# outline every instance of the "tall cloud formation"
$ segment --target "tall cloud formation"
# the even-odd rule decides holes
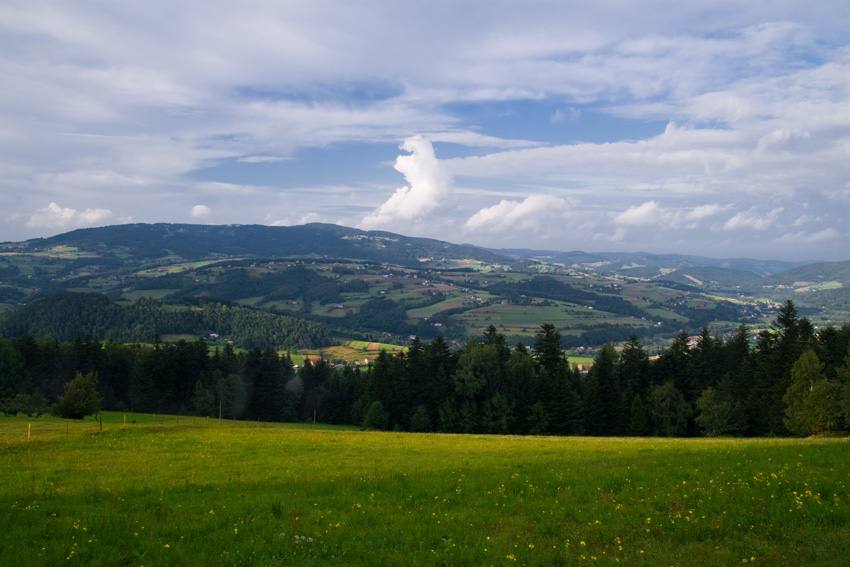
[[[404,175],[409,185],[397,189],[389,199],[374,211],[365,217],[359,226],[365,229],[391,228],[405,225],[398,224],[426,219],[433,212],[447,203],[451,196],[452,177],[445,169],[437,158],[431,142],[420,136],[407,138],[399,148],[412,154],[398,156],[394,168]]]

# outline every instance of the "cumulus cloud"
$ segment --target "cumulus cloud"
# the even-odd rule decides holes
[[[799,232],[795,233],[786,233],[772,241],[778,244],[811,244],[835,239],[841,236],[836,229],[830,227],[814,233]]]
[[[698,206],[685,214],[685,217],[689,220],[697,220],[718,214],[720,212],[727,208],[716,204],[708,204],[699,206]]]
[[[171,221],[214,192],[217,217],[226,222],[254,222],[265,217],[298,219],[311,206],[335,221],[412,233],[445,222],[452,229],[483,221],[488,206],[509,195],[509,204],[490,206],[493,224],[519,216],[529,193],[581,199],[583,217],[614,225],[599,238],[628,235],[628,243],[657,243],[656,229],[694,228],[735,206],[714,228],[730,230],[725,248],[739,250],[732,228],[778,226],[763,207],[798,211],[804,197],[814,204],[807,213],[823,226],[837,226],[848,199],[847,132],[850,127],[850,58],[845,19],[834,16],[841,0],[831,0],[818,10],[799,2],[750,2],[745,9],[699,0],[672,11],[665,0],[618,4],[615,15],[605,3],[499,1],[485,17],[470,3],[449,3],[440,10],[422,10],[418,4],[377,0],[378,10],[364,11],[354,3],[279,3],[251,0],[251,9],[185,0],[166,13],[145,2],[106,12],[95,4],[0,2],[0,70],[12,88],[0,89],[0,167],[6,192],[0,196],[2,238],[20,238],[24,228],[85,221],[86,212],[32,212],[50,202],[101,203],[106,193],[116,217]],[[438,146],[439,161],[425,141],[396,164],[407,186],[374,196],[388,181],[375,167],[387,148],[416,132]],[[357,188],[356,200],[343,191],[324,193],[321,205],[304,205],[305,171],[317,188],[343,182]],[[741,243],[768,242],[777,235],[764,232],[746,234]],[[847,257],[836,238],[829,242],[832,257]],[[386,45],[416,45],[418,49],[386,49]],[[542,233],[529,229],[529,246]],[[794,232],[816,225],[799,221]],[[451,186],[462,178],[464,191]]]
[[[323,222],[323,218],[315,212],[307,212],[296,220],[294,221],[288,218],[278,219],[267,223],[271,226],[290,226],[308,224],[308,223]]]
[[[595,241],[618,242],[623,241],[627,233],[626,229],[622,227],[618,227],[613,233],[609,232],[594,233],[592,239]]]
[[[524,201],[503,200],[496,205],[480,210],[467,220],[463,227],[464,232],[471,232],[494,233],[513,230],[534,231],[549,231],[548,225],[558,219],[562,220],[570,211],[570,203],[565,199],[550,195],[537,194],[528,196]]]
[[[726,230],[749,229],[761,231],[771,227],[775,222],[777,218],[784,208],[780,207],[772,210],[764,215],[760,215],[755,212],[755,207],[745,211],[739,212],[729,219],[722,225],[722,229]]]
[[[451,196],[452,177],[445,169],[435,155],[431,142],[420,136],[415,136],[405,140],[399,148],[411,154],[397,157],[394,168],[404,175],[409,185],[397,189],[387,201],[362,220],[361,227],[365,229],[372,229],[390,226],[399,221],[410,221],[424,218],[446,203]]]
[[[619,214],[614,219],[615,223],[623,225],[643,225],[655,223],[667,213],[654,201],[649,201],[638,206],[634,206]]]
[[[192,207],[190,214],[194,218],[205,218],[210,216],[212,212],[208,206],[204,205],[196,205]]]
[[[52,201],[48,206],[35,212],[26,223],[27,227],[60,229],[92,226],[103,222],[112,215],[111,211],[102,208],[88,209],[81,211],[68,207],[61,207]]]
[[[688,209],[673,209],[661,206],[658,202],[652,200],[639,205],[630,207],[625,211],[614,216],[615,224],[625,226],[637,226],[654,225],[658,228],[696,228],[699,220],[715,215],[726,208],[717,204],[707,204]]]

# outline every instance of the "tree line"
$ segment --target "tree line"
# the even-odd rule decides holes
[[[567,362],[559,334],[551,324],[542,325],[530,345],[511,344],[493,327],[456,349],[440,336],[429,342],[414,341],[406,352],[391,355],[383,350],[366,370],[353,365],[334,366],[319,357],[296,369],[290,357],[268,347],[237,352],[231,347],[211,349],[204,340],[167,344],[158,340],[148,346],[85,338],[62,342],[50,337],[0,338],[0,397],[6,410],[37,413],[62,396],[69,379],[95,375],[98,394],[105,409],[190,414],[268,421],[312,420],[402,431],[615,436],[778,435],[808,435],[840,431],[850,424],[850,324],[817,330],[787,301],[772,326],[752,339],[743,325],[729,338],[712,337],[706,329],[695,339],[680,333],[658,357],[649,357],[637,337],[631,336],[618,351],[611,342],[600,348],[587,372]]]
[[[102,294],[88,293],[66,293],[45,298],[31,303],[4,316],[0,321],[0,334],[7,336],[51,336],[60,341],[73,341],[81,328],[91,335],[121,343],[148,342],[157,334],[181,334],[204,335],[214,332],[248,348],[271,346],[282,349],[314,348],[332,342],[332,331],[324,325],[301,318],[262,311],[202,298],[193,298],[191,305],[167,305],[152,299],[143,297],[129,305],[115,304]]]

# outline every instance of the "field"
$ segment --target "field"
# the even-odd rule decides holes
[[[302,365],[307,358],[315,360],[320,357],[333,362],[343,361],[351,363],[364,361],[365,358],[376,358],[381,350],[385,350],[389,353],[399,353],[405,351],[407,347],[383,343],[351,340],[352,341],[344,341],[339,345],[314,350],[304,349],[290,355],[295,364]]]
[[[439,435],[369,432],[317,426],[230,422],[187,417],[132,415],[106,413],[101,429],[95,421],[69,422],[51,418],[0,418],[0,521],[0,555],[5,565],[203,565],[207,566],[350,565],[845,565],[850,552],[850,495],[846,439],[717,440],[605,439]]]

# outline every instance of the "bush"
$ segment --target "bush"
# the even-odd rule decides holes
[[[17,394],[16,397],[8,402],[6,411],[12,415],[19,413],[23,413],[29,417],[39,417],[48,410],[48,401],[41,392],[37,392],[33,395],[22,393]]]

